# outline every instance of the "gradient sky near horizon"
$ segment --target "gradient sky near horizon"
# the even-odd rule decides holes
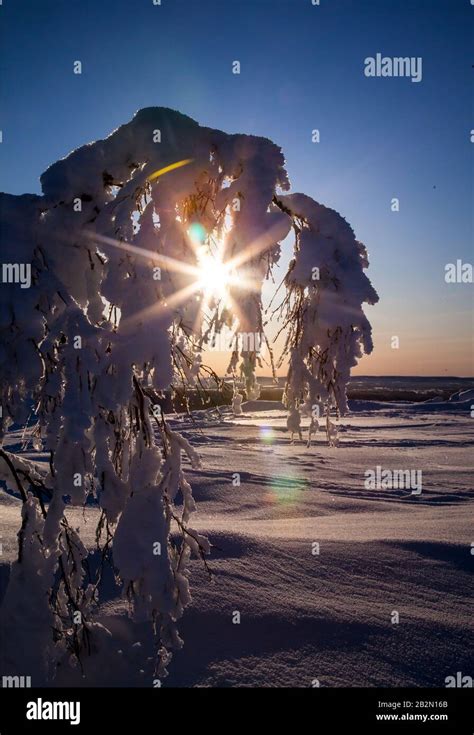
[[[374,329],[375,353],[362,359],[355,375],[474,375],[472,284],[447,284],[444,279],[446,263],[473,262],[472,229],[472,81],[473,74],[472,31],[474,9],[469,0],[325,0],[315,7],[310,0],[163,0],[160,6],[148,0],[4,0],[0,10],[0,72],[2,80],[0,122],[4,140],[0,146],[0,190],[15,194],[40,193],[39,176],[49,165],[82,144],[105,136],[144,106],[164,106],[176,109],[213,128],[268,137],[282,147],[293,191],[302,191],[343,214],[370,252],[369,276],[380,294],[380,304],[365,309]],[[386,56],[422,56],[423,79],[418,84],[406,78],[365,78],[364,59],[379,52]],[[290,245],[284,244],[281,268],[274,278],[279,282],[290,257]],[[213,356],[214,365],[221,373],[228,356]],[[73,61],[82,61],[83,75],[73,75]],[[391,212],[392,197],[400,198],[400,212]],[[232,74],[232,61],[241,61],[241,75]],[[320,132],[320,143],[312,143],[311,134],[316,127]],[[391,349],[391,337],[399,336],[400,349]]]

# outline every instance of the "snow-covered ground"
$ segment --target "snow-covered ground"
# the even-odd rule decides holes
[[[191,590],[194,598],[179,625],[185,647],[175,654],[163,686],[283,686],[310,687],[317,678],[321,686],[444,686],[447,675],[474,675],[468,642],[472,633],[472,556],[474,499],[471,447],[474,435],[474,419],[470,417],[471,396],[466,394],[456,401],[415,404],[352,402],[350,414],[340,421],[340,446],[328,449],[321,434],[308,450],[305,441],[291,444],[286,428],[286,414],[279,404],[252,402],[235,418],[226,407],[219,418],[211,412],[196,412],[193,422],[180,416],[171,420],[197,448],[203,460],[203,470],[187,470],[199,508],[191,524],[208,535],[213,547],[209,562],[211,579],[199,559],[192,562]],[[70,670],[58,676],[58,684],[153,686],[151,639],[148,626],[129,622],[127,602],[119,597],[111,573],[99,617],[115,632],[108,655],[85,666],[86,678]],[[384,469],[422,470],[422,492],[419,496],[406,489],[365,489],[366,472],[379,466]],[[20,502],[1,492],[0,518],[3,549],[1,572],[2,590],[8,574],[8,561],[15,558]],[[89,508],[68,510],[69,518],[92,547],[98,510]]]

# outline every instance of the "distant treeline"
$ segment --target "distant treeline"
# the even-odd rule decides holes
[[[173,393],[167,392],[161,402],[162,408],[165,413],[175,412],[183,412],[189,410],[209,409],[215,406],[230,405],[232,401],[232,388],[226,384],[223,389],[209,388],[205,390],[188,389],[185,393],[183,389],[176,389]],[[436,398],[440,400],[447,400],[453,393],[453,388],[443,388],[409,389],[401,387],[383,387],[379,386],[367,387],[348,387],[348,398],[354,400],[381,401],[397,401],[420,402]],[[260,400],[282,401],[283,388],[276,386],[261,386]],[[247,398],[245,390],[239,390],[245,401]]]

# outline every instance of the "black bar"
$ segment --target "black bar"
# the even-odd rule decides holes
[[[257,726],[263,716],[265,732],[274,719],[280,733],[288,722],[290,732],[306,729],[310,735],[317,733],[430,733],[474,734],[474,696],[471,688],[434,689],[430,688],[369,689],[347,688],[282,689],[271,688],[259,689],[242,688],[226,689],[196,688],[184,690],[164,687],[159,688],[139,689],[58,689],[0,689],[0,735],[20,735],[31,733],[73,733],[86,732],[97,735],[102,727],[106,733],[124,733],[134,735],[147,731],[159,732],[166,728],[207,730],[211,733],[233,730],[241,724],[240,732],[245,733]],[[58,709],[56,714],[80,719],[76,725],[65,719],[27,719],[26,712],[38,715],[38,703],[42,717],[51,713],[48,703],[80,703],[80,707]]]

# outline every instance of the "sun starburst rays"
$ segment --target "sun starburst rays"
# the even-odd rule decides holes
[[[162,268],[169,276],[161,281],[165,286],[162,300],[145,308],[122,320],[122,327],[127,331],[141,322],[155,318],[170,316],[175,310],[193,298],[201,300],[200,309],[202,313],[208,312],[212,304],[222,304],[238,318],[237,304],[232,295],[232,291],[259,293],[259,281],[251,275],[249,266],[267,247],[271,232],[252,242],[230,259],[224,260],[224,255],[227,251],[226,234],[208,234],[199,221],[191,224],[183,234],[195,257],[195,264],[160,254],[151,250],[93,232],[89,233],[90,238],[102,246],[110,246],[125,253],[142,258]],[[182,287],[173,291],[173,274],[181,276],[185,283]]]

